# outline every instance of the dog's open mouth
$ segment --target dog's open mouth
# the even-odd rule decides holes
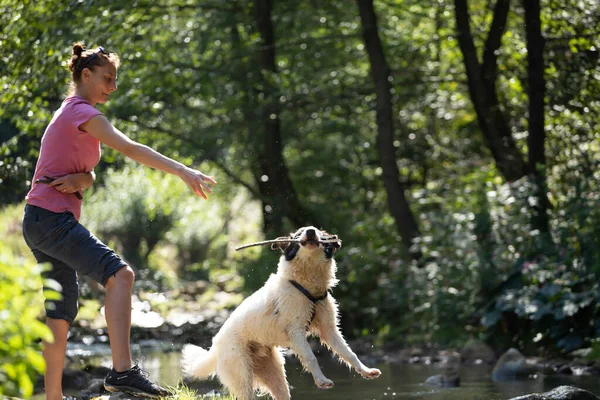
[[[300,243],[302,246],[313,245],[318,246],[320,243],[318,239],[314,239],[310,238],[312,239],[307,239],[300,242]]]

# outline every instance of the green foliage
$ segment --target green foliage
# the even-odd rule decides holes
[[[200,397],[196,391],[190,388],[183,383],[181,383],[176,387],[169,387],[169,389],[175,394],[166,398],[167,400],[171,399],[186,400],[195,400],[199,398],[203,400],[208,400],[217,398],[223,400],[234,400],[233,396],[223,396],[219,395],[213,396],[208,396],[208,395]]]
[[[515,232],[517,240],[511,241],[516,256],[510,270],[508,266],[503,269],[511,274],[504,279],[493,305],[482,321],[485,328],[498,340],[504,340],[507,347],[515,341],[523,347],[543,349],[549,352],[568,352],[590,344],[593,339],[600,336],[600,289],[598,282],[600,271],[600,250],[597,245],[600,235],[598,227],[600,199],[597,190],[597,183],[592,180],[579,181],[577,177],[583,175],[588,167],[587,156],[582,154],[583,162],[578,162],[551,181],[554,186],[552,192],[556,198],[552,225],[553,245],[547,245],[538,231]],[[525,196],[512,203],[510,207],[526,210],[531,197]],[[555,169],[560,172],[565,166],[560,165]]]
[[[181,199],[185,185],[181,182],[177,184],[174,177],[165,177],[164,174],[154,173],[141,166],[127,167],[120,172],[108,170],[104,177],[105,185],[95,190],[86,203],[83,213],[82,223],[104,240],[118,245],[117,249],[134,269],[146,268],[148,264],[148,256],[159,242],[172,227],[176,219],[175,208],[177,200]]]
[[[100,44],[122,55],[118,90],[101,110],[127,135],[187,164],[218,170],[219,185],[208,203],[195,198],[178,179],[129,164],[107,148],[97,169],[99,180],[86,198],[82,223],[114,247],[138,270],[138,279],[174,286],[176,279],[229,279],[234,269],[244,279],[246,292],[260,287],[276,266],[277,255],[264,247],[233,252],[236,245],[266,238],[261,230],[260,155],[264,141],[261,112],[270,100],[278,103],[282,132],[283,155],[300,203],[318,217],[323,228],[342,237],[344,246],[337,255],[341,284],[335,289],[347,335],[372,337],[380,341],[434,341],[452,345],[473,334],[495,340],[501,348],[514,344],[560,352],[597,342],[598,330],[584,321],[598,317],[597,280],[599,276],[600,110],[598,5],[592,1],[551,0],[543,3],[542,20],[545,42],[547,185],[551,206],[549,235],[530,229],[532,189],[526,178],[507,185],[494,169],[469,96],[451,1],[375,1],[379,30],[389,66],[394,111],[396,163],[423,236],[414,245],[424,253],[420,267],[408,261],[389,211],[377,152],[375,96],[356,6],[346,2],[274,2],[275,54],[277,73],[261,71],[257,59],[261,46],[252,2],[201,3],[121,1],[75,2],[0,0],[0,139],[0,203],[20,202],[29,187],[41,135],[67,89],[68,73],[64,65],[73,42],[85,39],[89,47]],[[527,57],[522,4],[513,2],[498,55],[497,89],[500,105],[522,154],[527,154]],[[469,2],[472,32],[480,60],[492,17],[489,1],[473,0]],[[16,208],[7,213],[7,245],[21,248]],[[266,84],[272,92],[267,100],[261,95]],[[298,228],[287,221],[288,232]]]
[[[8,249],[17,257],[23,258],[28,263],[35,263],[35,259],[31,251],[25,242],[22,233],[22,222],[25,204],[22,202],[17,204],[5,206],[0,209],[0,236],[1,240],[0,245]]]
[[[590,344],[600,333],[600,327],[597,323],[600,311],[599,287],[597,281],[597,263],[600,253],[597,247],[577,245],[580,235],[573,229],[581,215],[595,215],[599,205],[596,199],[578,202],[578,211],[555,218],[552,233],[555,244],[549,244],[540,233],[531,228],[529,202],[533,200],[532,188],[525,179],[511,184],[495,184],[493,178],[482,188],[471,185],[486,177],[474,175],[465,180],[468,197],[461,193],[446,194],[444,204],[436,204],[443,209],[424,215],[424,234],[419,245],[429,263],[421,270],[413,270],[412,279],[406,285],[411,287],[411,318],[418,317],[418,331],[427,333],[433,342],[453,344],[465,333],[486,337],[501,349],[516,345],[524,351],[553,353],[568,352]],[[584,238],[597,242],[600,238],[593,229]],[[588,219],[592,229],[598,219]],[[436,197],[431,191],[425,198],[430,200]],[[446,229],[445,237],[434,234]]]
[[[244,191],[233,192],[226,178],[219,180],[219,184],[209,196],[209,200],[205,200],[194,194],[179,178],[146,168],[137,164],[129,163],[121,170],[108,170],[103,177],[104,185],[86,194],[85,208],[82,212],[82,223],[102,240],[112,245],[138,273],[141,283],[146,285],[173,286],[178,279],[191,280],[210,278],[212,270],[233,268],[231,253],[236,245],[250,235],[256,235],[260,216]]]
[[[25,262],[20,258],[13,255],[7,247],[3,246],[0,249],[0,395],[24,397],[29,398],[33,392],[33,383],[37,375],[43,373],[45,369],[45,363],[40,351],[40,339],[52,341],[52,335],[49,329],[38,319],[43,308],[43,300],[41,295],[42,283],[41,273],[45,266]],[[47,292],[47,296],[57,297],[59,294]]]

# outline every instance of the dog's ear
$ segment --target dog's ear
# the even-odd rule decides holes
[[[272,243],[271,245],[271,249],[274,250],[280,250],[283,252],[289,247],[290,243],[291,242],[283,242],[279,243]],[[274,240],[289,240],[290,238],[290,236],[286,236],[288,237],[279,237]]]
[[[327,258],[332,258],[338,249],[341,248],[341,240],[338,239],[337,236],[334,235],[326,238],[330,240],[335,239],[335,241],[334,242],[330,242],[325,244],[325,254]]]
[[[342,240],[337,237],[339,236],[330,234],[323,230],[322,232],[324,241],[325,240],[336,240],[326,244],[337,250],[338,249],[342,247]]]
[[[342,241],[338,239],[338,240],[334,242],[328,243],[325,245],[327,246],[331,248],[332,248],[334,254],[338,249],[340,249],[342,246]]]

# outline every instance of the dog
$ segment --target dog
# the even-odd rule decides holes
[[[271,275],[263,287],[242,302],[234,311],[213,339],[211,350],[188,344],[182,349],[182,367],[185,377],[204,378],[216,375],[224,386],[239,400],[252,400],[256,390],[277,400],[287,400],[291,397],[284,367],[284,359],[281,348],[290,348],[297,356],[305,369],[311,373],[318,388],[329,389],[335,384],[323,374],[307,340],[310,335],[319,336],[322,343],[338,355],[340,359],[366,379],[372,379],[380,376],[380,370],[366,367],[347,344],[339,329],[338,306],[330,291],[337,283],[334,254],[341,246],[341,239],[310,226],[301,228],[289,236],[277,239],[297,239],[299,243],[272,244],[272,249],[282,251],[278,266],[277,273]]]

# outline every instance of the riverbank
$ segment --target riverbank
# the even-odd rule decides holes
[[[138,292],[133,301],[131,339],[134,356],[141,358],[144,367],[150,370],[153,377],[161,377],[171,385],[177,386],[182,382],[178,357],[181,347],[188,342],[210,348],[211,340],[229,315],[244,298],[238,293],[225,291],[223,287],[203,281],[195,281],[165,293]],[[437,374],[450,354],[456,359],[455,374],[461,381],[458,385],[472,384],[481,385],[491,380],[492,371],[501,355],[485,343],[475,340],[468,341],[459,348],[448,349],[433,345],[402,347],[395,345],[376,346],[364,339],[350,341],[351,346],[365,364],[394,371],[409,372],[422,380],[413,384],[423,385],[427,378]],[[84,399],[105,395],[102,383],[110,365],[110,351],[101,302],[97,300],[84,300],[80,317],[71,329],[67,354],[68,361],[63,381],[66,393]],[[517,386],[527,391],[515,392],[511,388],[491,386],[487,389],[512,395],[517,395],[550,388],[539,382],[549,379],[561,384],[577,384],[579,379],[593,378],[600,375],[600,360],[586,360],[583,353],[579,352],[565,357],[524,357],[522,364],[527,370],[524,384],[522,379]],[[186,382],[198,396],[214,394],[220,394],[221,386],[216,381]],[[320,361],[327,365],[332,358],[329,352],[315,340],[310,340],[311,344]],[[312,393],[313,386],[308,375],[298,373],[298,379],[304,382],[302,386],[307,393]],[[287,369],[301,369],[297,360],[291,353],[286,352]],[[390,382],[385,377],[386,387],[375,384],[378,390],[375,394],[385,393],[397,383],[393,378]],[[349,385],[363,384],[357,376],[341,376]],[[333,374],[348,370],[336,363],[330,367]],[[39,396],[43,389],[42,377],[37,380],[35,391]],[[406,390],[423,390],[430,394],[439,389],[423,388],[417,386]],[[364,390],[372,388],[367,385]]]
[[[317,389],[309,373],[305,372],[296,357],[289,355],[285,358],[288,381],[292,389],[292,395],[294,400],[356,400],[375,399],[382,400],[392,398],[404,399],[445,400],[503,400],[526,394],[544,392],[561,385],[569,385],[583,388],[600,395],[600,383],[596,376],[579,376],[550,373],[536,373],[526,379],[511,381],[496,382],[491,379],[492,366],[486,364],[470,365],[462,364],[460,370],[460,386],[452,388],[445,388],[426,385],[424,381],[439,371],[436,364],[423,362],[378,362],[361,355],[361,359],[369,366],[379,368],[383,374],[378,380],[365,380],[339,363],[330,353],[320,348],[315,348],[319,364],[327,377],[334,381],[335,385],[331,390],[325,391]],[[181,387],[180,354],[176,347],[167,343],[161,344],[151,341],[136,345],[133,350],[134,357],[140,359],[144,368],[148,370],[151,376],[162,384]],[[110,364],[110,354],[106,351],[98,351],[99,355],[90,357],[76,356],[69,357],[69,368],[74,374],[67,374],[77,386],[65,391],[65,394],[84,400],[100,395],[106,395],[101,391],[102,380]],[[218,381],[209,380],[205,381],[185,381],[186,385],[200,396],[213,394],[221,396],[224,392]],[[44,396],[38,395],[34,400],[41,400]]]

